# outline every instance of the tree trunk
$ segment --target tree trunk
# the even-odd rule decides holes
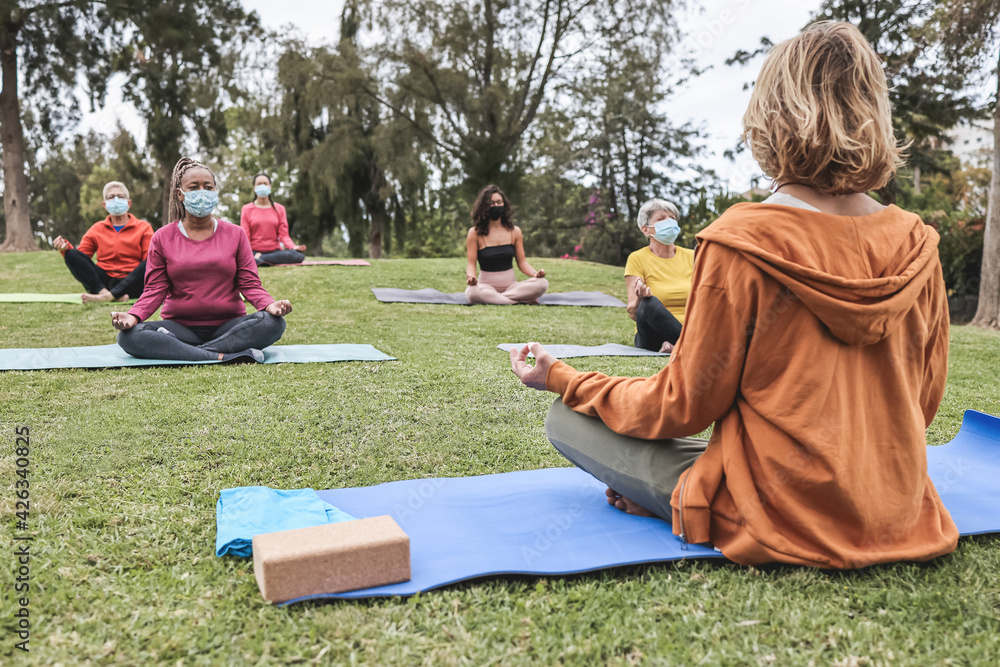
[[[385,218],[385,211],[380,202],[375,202],[369,209],[371,223],[368,241],[369,241],[369,258],[380,259],[382,256],[382,241]]]
[[[161,226],[165,226],[175,221],[169,218],[169,213],[171,197],[175,195],[172,191],[172,185],[173,165],[160,160],[159,165],[161,173],[161,178],[163,186],[163,194],[161,200],[162,211],[161,218]]]
[[[385,172],[374,164],[373,158],[370,176],[371,184],[365,198],[365,205],[370,217],[370,228],[368,237],[369,247],[369,258],[380,259],[383,254],[382,250],[383,233],[385,229],[386,212],[385,201],[380,194],[382,186],[385,182]]]
[[[0,252],[39,250],[32,234],[29,210],[28,183],[25,171],[25,144],[18,97],[17,64],[17,35],[13,32],[8,32],[0,38],[0,66],[3,82],[0,92],[0,134],[2,134],[4,191],[3,197],[6,226],[6,239],[0,247]]]
[[[917,196],[921,195],[921,177],[922,175],[920,166],[914,166],[913,171],[913,194]]]
[[[976,315],[970,324],[982,327],[1000,328],[1000,62],[998,62],[997,74],[998,78],[997,96],[993,116],[993,125],[994,143],[992,165],[992,170],[984,235],[983,257],[980,275],[979,301]]]
[[[406,233],[406,212],[397,194],[393,194],[393,234],[396,255],[402,256],[405,249]]]

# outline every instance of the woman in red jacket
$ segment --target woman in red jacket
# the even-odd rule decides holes
[[[947,367],[949,316],[936,232],[911,213],[879,203],[865,193],[884,187],[902,160],[893,130],[885,76],[879,58],[859,30],[850,24],[823,22],[771,50],[757,79],[744,120],[745,140],[764,171],[779,187],[765,203],[737,203],[701,233],[685,322],[669,365],[649,379],[577,372],[534,343],[511,352],[513,370],[526,385],[560,394],[545,423],[549,440],[571,461],[607,484],[608,503],[626,512],[662,517],[687,542],[712,544],[737,563],[785,562],[827,568],[856,568],[882,562],[930,559],[955,550],[959,533],[928,475],[925,432],[943,397]],[[715,423],[710,441],[691,438]],[[525,362],[529,350],[538,361],[533,368]]]
[[[257,266],[300,263],[305,259],[306,245],[296,245],[290,237],[286,211],[283,205],[273,202],[271,195],[271,181],[268,175],[262,173],[256,175],[253,180],[255,200],[241,207],[240,226],[248,236]]]

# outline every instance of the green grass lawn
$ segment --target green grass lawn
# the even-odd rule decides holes
[[[880,565],[861,572],[833,573],[790,567],[754,569],[705,561],[626,568],[566,578],[501,578],[462,584],[404,599],[304,604],[281,610],[262,601],[248,560],[214,557],[215,501],[221,488],[251,484],[282,488],[359,486],[418,477],[471,475],[567,465],[543,437],[543,417],[554,395],[525,389],[510,372],[507,355],[494,348],[500,342],[628,343],[632,329],[622,309],[550,307],[467,307],[376,303],[371,286],[462,290],[463,259],[375,261],[372,267],[271,268],[262,272],[265,288],[295,305],[282,343],[370,343],[399,361],[301,364],[0,372],[0,485],[4,551],[0,663],[67,664],[452,664],[877,665],[996,664],[1000,653],[1000,537],[963,538],[957,552],[929,564]],[[955,436],[966,407],[1000,415],[1000,334],[954,326],[947,393],[928,440],[941,445]],[[104,345],[114,341],[108,305],[0,304],[0,348]],[[31,653],[14,649],[14,428],[31,428]],[[78,289],[55,252],[0,255],[0,292],[70,292]],[[625,298],[621,269],[580,262],[532,258],[535,268],[545,268],[554,291],[599,290]],[[650,375],[663,366],[662,358],[572,359],[574,367],[622,375]]]

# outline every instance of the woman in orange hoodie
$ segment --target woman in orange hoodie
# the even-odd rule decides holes
[[[901,151],[894,140],[885,76],[877,56],[854,25],[824,21],[770,51],[757,81],[744,120],[745,139],[765,173],[778,185],[776,194],[763,203],[738,203],[697,236],[700,242],[685,324],[669,365],[649,379],[577,372],[535,343],[511,351],[513,370],[526,385],[560,394],[546,421],[547,437],[569,460],[608,484],[608,502],[623,511],[666,518],[683,541],[712,544],[737,563],[787,562],[826,568],[857,568],[880,562],[930,559],[956,549],[958,532],[927,474],[925,433],[943,396],[947,367],[949,315],[935,232],[912,213],[881,204],[864,193],[885,186],[899,164]],[[690,438],[715,423],[709,441]],[[537,360],[533,368],[525,360],[530,350]]]

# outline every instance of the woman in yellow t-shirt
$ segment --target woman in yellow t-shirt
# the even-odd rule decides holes
[[[680,231],[677,221],[680,213],[674,205],[662,199],[652,199],[641,206],[637,218],[639,229],[649,240],[649,246],[630,254],[625,269],[625,278],[628,294],[627,312],[636,323],[635,346],[653,351],[670,352],[679,337],[684,320],[687,299],[691,289],[695,251],[673,245]]]

